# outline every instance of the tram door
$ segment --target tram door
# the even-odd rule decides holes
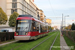
[[[41,26],[39,22],[39,33],[41,33]]]
[[[36,28],[39,33],[41,33],[41,27],[39,22],[36,22]]]
[[[32,31],[36,31],[36,22],[34,21],[32,21]]]

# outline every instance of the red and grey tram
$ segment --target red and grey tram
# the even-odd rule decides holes
[[[16,30],[14,34],[15,41],[16,40],[29,40],[36,39],[43,36],[48,35],[48,24],[45,23],[40,21],[41,20],[39,20],[35,18],[32,17],[34,16],[28,15],[19,15],[17,19],[16,20]]]

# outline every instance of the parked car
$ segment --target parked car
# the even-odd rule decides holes
[[[14,31],[10,28],[3,28],[5,29],[1,29],[0,32],[12,32]]]
[[[1,32],[9,32],[9,30],[1,30]]]

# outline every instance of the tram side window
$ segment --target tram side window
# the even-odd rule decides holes
[[[45,24],[45,32],[47,32],[47,26]]]
[[[45,25],[41,24],[41,32],[47,32],[47,29]]]
[[[39,31],[39,24],[41,23],[37,22],[36,23],[36,30]]]
[[[44,31],[42,29],[42,25],[40,25],[40,32]]]
[[[36,31],[36,22],[34,21],[32,21],[32,31]]]
[[[47,32],[47,26],[45,26],[45,32]]]
[[[45,32],[45,27],[46,26],[42,25],[42,32]]]

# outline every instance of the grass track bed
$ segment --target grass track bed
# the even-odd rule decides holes
[[[31,50],[31,48],[32,48],[38,44],[45,39],[52,35],[51,33],[46,37],[44,37],[40,39],[35,40],[37,41],[30,42],[27,44],[15,49],[13,50]],[[53,34],[54,34],[54,33],[53,32]]]
[[[60,47],[60,32],[53,46],[56,47],[54,46],[58,47],[56,46]],[[53,48],[52,46],[52,50],[60,50],[60,48]]]
[[[53,42],[58,33],[57,31],[56,34],[55,34],[50,38],[40,45],[33,50],[49,50],[49,49]]]
[[[52,32],[50,33],[49,34],[49,35],[36,40],[35,42],[34,40],[28,41],[21,41],[13,43],[0,47],[1,50],[11,50],[13,47],[14,49],[13,50],[29,50],[38,44],[42,41],[50,36],[56,32]],[[53,38],[52,37],[52,39],[53,39]],[[20,47],[20,45],[21,45],[21,46]],[[19,47],[18,48],[18,46],[19,46]],[[17,48],[15,48],[15,47],[16,47]]]

